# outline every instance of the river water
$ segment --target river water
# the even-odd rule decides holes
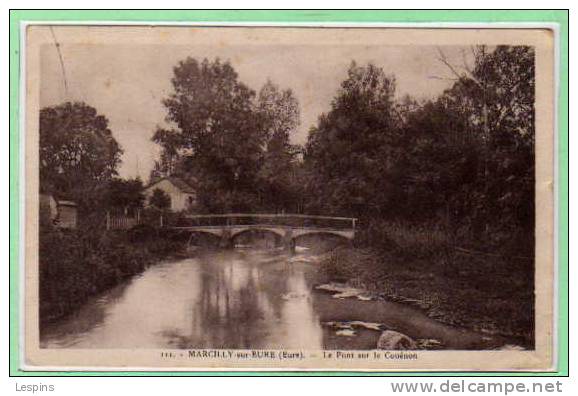
[[[447,349],[477,349],[497,345],[499,341],[490,336],[459,329],[437,322],[415,308],[398,303],[379,301],[364,301],[354,298],[334,298],[332,293],[314,288],[320,281],[314,256],[306,255],[289,256],[278,251],[268,250],[237,249],[232,251],[204,253],[192,258],[169,260],[153,266],[123,284],[92,299],[74,314],[41,328],[41,347],[46,348],[175,348],[312,349],[375,349],[381,331],[361,326],[345,332],[327,323],[357,321],[381,324],[382,328],[397,330],[415,339],[436,339]]]

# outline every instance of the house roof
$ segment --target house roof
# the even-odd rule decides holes
[[[176,187],[183,192],[193,194],[196,192],[190,185],[181,179],[177,177],[171,176],[167,176],[169,177],[164,177],[152,183],[145,187],[145,189],[148,189],[156,185],[162,181],[164,180],[168,180],[170,182]]]

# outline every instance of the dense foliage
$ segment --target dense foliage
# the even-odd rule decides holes
[[[296,210],[300,192],[296,186],[296,179],[297,157],[301,148],[291,143],[291,136],[298,129],[300,112],[298,102],[291,90],[281,90],[269,80],[260,90],[257,101],[257,112],[262,121],[266,138],[266,142],[264,147],[262,163],[258,175],[258,189],[260,198],[260,207],[268,211],[279,212],[287,210]]]
[[[308,172],[308,208],[317,212],[335,213],[359,216],[366,224],[397,219],[410,222],[434,221],[486,245],[505,243],[515,245],[522,239],[528,254],[532,254],[534,219],[534,53],[531,47],[500,46],[490,52],[485,47],[475,48],[475,65],[471,71],[456,73],[455,84],[437,99],[418,104],[408,99],[396,102],[394,98],[395,81],[382,70],[370,64],[362,67],[352,64],[329,112],[321,116],[317,126],[311,130],[306,148],[305,165]]]
[[[239,80],[236,72],[228,62],[204,60],[200,62],[188,57],[174,68],[173,91],[163,102],[167,110],[166,122],[173,128],[159,128],[152,139],[163,147],[162,155],[151,175],[153,179],[168,175],[176,175],[196,186],[200,211],[215,212],[261,210],[265,204],[282,210],[287,198],[286,190],[295,151],[289,143],[289,136],[298,124],[299,111],[297,102],[290,90],[281,91],[268,81],[258,95]],[[268,194],[267,199],[263,199],[264,194]]]
[[[100,204],[103,188],[117,173],[117,169],[122,151],[108,127],[108,121],[103,115],[99,115],[96,109],[84,103],[65,103],[61,105],[41,109],[39,117],[40,175],[41,191],[61,195],[78,203],[81,211],[87,212]]]
[[[90,297],[117,285],[128,278],[139,273],[159,259],[179,252],[185,242],[168,233],[154,230],[135,229],[128,233],[124,231],[116,232],[87,232],[80,230],[59,231],[46,226],[40,228],[39,243],[39,288],[40,318],[42,322],[50,321],[68,314],[83,304]]]
[[[392,76],[387,76],[382,69],[372,65],[364,67],[352,63],[347,76],[333,102],[330,112],[320,116],[318,125],[311,130],[306,148],[305,160],[308,173],[309,209],[317,212],[371,217],[384,215],[393,200],[390,174],[394,160],[393,145],[397,132],[393,118],[395,81]]]
[[[139,177],[132,179],[128,179],[114,178],[107,184],[103,194],[103,203],[106,208],[120,210],[127,214],[143,207],[144,206],[145,198],[143,191],[143,184]]]

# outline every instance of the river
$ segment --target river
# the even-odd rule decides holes
[[[320,281],[317,273],[315,256],[304,254],[290,256],[274,250],[236,249],[232,251],[204,253],[191,258],[168,260],[150,267],[125,283],[90,300],[75,313],[41,329],[41,348],[187,348],[302,349],[375,349],[381,332],[371,328],[372,323],[380,324],[380,329],[394,329],[417,339],[435,339],[446,349],[481,349],[498,342],[493,337],[445,325],[430,318],[416,308],[397,303],[381,301],[363,301],[356,298],[336,298],[329,292],[314,288]],[[330,323],[350,323],[356,321],[352,331],[346,331]]]

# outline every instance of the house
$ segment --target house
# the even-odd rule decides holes
[[[39,205],[41,220],[49,222],[55,226],[60,228],[73,229],[77,227],[77,221],[78,217],[77,212],[77,205],[74,201],[60,199],[51,194],[40,194],[40,200]]]
[[[183,211],[195,206],[197,202],[197,198],[196,191],[186,182],[179,178],[170,176],[162,178],[152,183],[145,187],[144,192],[146,199],[146,204],[150,206],[150,199],[154,190],[159,189],[166,193],[170,199],[170,209],[173,211]]]

